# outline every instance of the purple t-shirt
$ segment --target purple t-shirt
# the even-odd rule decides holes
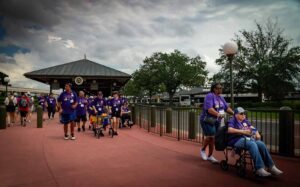
[[[234,117],[232,118],[228,121],[228,127],[231,127],[237,129],[247,130],[251,130],[251,125],[249,121],[247,120],[246,119],[241,122],[240,122]],[[244,137],[244,135],[234,134],[230,134],[228,138],[228,145],[234,145],[240,138]]]
[[[200,118],[201,122],[202,121],[204,120],[205,116],[216,118],[218,117],[212,115],[208,113],[208,109],[210,108],[214,108],[217,112],[225,112],[228,108],[228,106],[225,100],[222,96],[218,96],[211,92],[207,94],[204,100],[204,102],[203,109]]]
[[[75,109],[72,108],[72,105],[76,104],[77,100],[77,94],[75,92],[71,91],[70,93],[65,91],[63,92],[62,92],[58,98],[58,102],[61,102],[61,106],[63,110],[63,114],[71,114],[75,112]]]
[[[121,107],[123,103],[122,104],[122,99],[120,98],[116,99],[114,98],[110,100],[110,105],[112,108],[112,112],[121,112]]]
[[[48,107],[50,106],[51,107],[55,107],[56,105],[56,99],[53,97],[48,97],[47,101]]]
[[[107,105],[106,102],[104,98],[101,98],[101,99],[97,97],[97,98],[94,99],[92,106],[94,106],[96,109],[98,113],[98,115],[100,115],[105,112],[104,107]]]
[[[45,101],[46,101],[45,97],[41,96],[39,97],[38,98],[38,102],[40,106],[42,106],[43,109],[44,107]]]
[[[77,100],[78,106],[77,104],[76,111],[76,115],[86,115],[86,110],[88,103],[87,99],[84,97],[78,97]]]

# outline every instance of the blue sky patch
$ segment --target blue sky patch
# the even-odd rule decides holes
[[[4,54],[8,56],[12,56],[11,57],[16,53],[27,53],[31,51],[28,49],[13,45],[9,45],[7,46],[0,46],[0,54]]]

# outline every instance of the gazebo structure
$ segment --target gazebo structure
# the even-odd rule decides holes
[[[105,97],[111,95],[112,91],[121,89],[131,77],[130,75],[125,73],[103,65],[97,63],[84,58],[84,59],[64,64],[51,67],[30,72],[24,74],[25,77],[50,85],[50,92],[53,90],[63,88],[65,84],[69,82],[73,84],[72,89],[76,91],[82,90],[89,94],[94,94],[98,91],[102,91]]]

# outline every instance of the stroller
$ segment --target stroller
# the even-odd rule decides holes
[[[109,125],[112,125],[110,123],[110,116],[105,113],[103,113],[103,114],[95,116],[92,116],[92,117],[94,136],[100,139],[101,136],[105,136],[103,134],[103,131],[106,131],[106,127]],[[113,138],[114,135],[114,131],[112,127],[110,126],[109,131],[109,135]]]
[[[234,167],[236,170],[238,176],[243,177],[247,174],[246,173],[247,164],[252,166],[252,171],[255,171],[253,161],[251,156],[249,152],[245,149],[237,148],[232,146],[228,146],[227,144],[229,135],[228,132],[228,124],[225,124],[225,126],[220,127],[218,131],[215,136],[215,149],[218,151],[223,151],[225,156],[225,159],[220,162],[220,166],[223,171],[228,171],[230,167]],[[235,165],[230,165],[228,162],[229,158],[228,154],[232,152],[232,156],[237,155],[239,156],[236,160]]]
[[[131,119],[131,112],[125,112],[127,113],[123,113],[121,117],[121,122],[120,126],[121,128],[126,127],[132,128],[133,124],[132,120]]]

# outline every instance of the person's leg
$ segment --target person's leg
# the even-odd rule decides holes
[[[49,107],[47,108],[48,114],[48,119],[50,119],[51,115],[52,112],[51,107]]]
[[[274,164],[274,163],[268,150],[267,149],[266,145],[261,141],[259,140],[254,143],[256,143],[258,148],[263,160],[265,165],[270,168],[275,165]]]
[[[247,140],[244,138],[242,138],[236,142],[234,146],[238,148],[247,149],[249,151],[254,163],[255,169],[257,170],[265,167],[265,166],[260,153],[257,145],[255,141],[251,140]],[[245,142],[246,140],[246,144]]]
[[[52,118],[54,118],[56,110],[56,108],[54,106],[52,109]]]
[[[83,122],[82,126],[82,130],[85,131],[85,126],[87,119],[86,115],[85,114],[82,118],[82,124]]]
[[[74,121],[71,121],[70,123],[71,135],[73,140],[75,137],[74,133],[74,129],[76,125]]]
[[[9,120],[8,125],[15,123],[14,122],[14,112],[9,112]]]
[[[209,139],[209,145],[208,143],[209,147],[209,152],[208,157],[212,156],[214,149],[214,137],[209,137],[210,141]]]

